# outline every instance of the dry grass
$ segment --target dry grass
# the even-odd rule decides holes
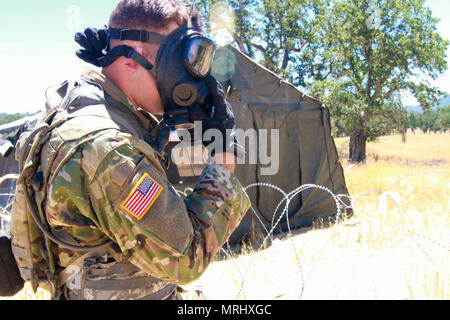
[[[450,299],[450,261],[449,257],[450,243],[450,213],[448,208],[450,204],[450,135],[438,135],[408,134],[407,144],[402,144],[400,136],[381,137],[379,142],[368,144],[368,162],[364,165],[351,167],[343,160],[344,169],[350,194],[354,196],[355,216],[343,223],[327,229],[304,230],[292,237],[286,237],[275,240],[269,248],[257,252],[247,247],[241,255],[213,263],[200,279],[186,288],[190,290],[201,289],[208,299],[428,299]],[[45,299],[49,296],[43,290],[34,296],[27,287],[13,299]],[[345,160],[348,140],[340,137],[336,142],[341,158]],[[191,299],[194,295],[192,291],[184,296]]]
[[[406,144],[402,144],[400,136],[381,137],[377,143],[370,143],[367,148],[368,160],[365,165],[351,166],[342,160],[350,194],[354,196],[355,216],[344,223],[327,229],[315,228],[297,235],[276,240],[270,248],[257,252],[248,248],[245,254],[233,259],[217,262],[208,269],[202,278],[189,287],[200,288],[209,299],[419,299],[450,299],[450,261],[449,257],[450,243],[450,178],[450,138],[448,134],[426,135],[409,133]],[[348,139],[338,138],[336,144],[342,159],[347,159]]]

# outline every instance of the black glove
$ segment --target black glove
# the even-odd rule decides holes
[[[231,104],[227,101],[221,84],[210,74],[205,80],[206,85],[210,91],[211,107],[209,111],[211,115],[208,120],[202,121],[202,129],[203,133],[209,129],[217,129],[222,133],[223,141],[223,152],[233,153],[236,157],[242,157],[244,152],[242,147],[239,143],[235,134],[235,119]],[[212,144],[212,141],[202,141],[206,148],[207,147]]]
[[[24,286],[24,281],[21,276],[11,249],[11,244],[10,240],[6,237],[0,237],[0,296],[12,296],[19,292]]]
[[[79,58],[85,61],[98,67],[100,67],[98,60],[104,56],[103,50],[107,47],[108,43],[107,39],[108,37],[107,28],[106,26],[100,29],[92,28],[87,28],[83,33],[79,32],[75,34],[75,38],[74,39],[80,46],[84,48],[77,51],[76,54]]]

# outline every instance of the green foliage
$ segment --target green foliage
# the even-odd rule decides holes
[[[425,133],[450,130],[450,106],[446,106],[448,107],[443,107],[426,111],[422,113],[410,112],[408,115],[408,122],[407,124],[408,128],[415,130],[416,129],[421,129]]]
[[[426,111],[436,104],[444,93],[428,84],[427,80],[418,81],[414,79],[435,79],[447,69],[445,51],[449,42],[444,40],[436,30],[437,19],[433,18],[429,9],[424,6],[424,1],[416,0],[397,0],[393,1],[369,0],[334,0],[328,6],[318,29],[321,35],[320,42],[326,45],[321,56],[324,65],[328,63],[331,72],[326,78],[312,83],[311,91],[329,106],[333,115],[348,134],[357,135],[358,139],[352,140],[359,142],[372,141],[393,127],[403,133],[408,121],[407,113],[400,105],[400,95],[406,91],[411,91]]]
[[[234,24],[233,42],[241,51],[257,60],[270,70],[296,85],[305,85],[307,76],[321,72],[321,66],[314,67],[316,63],[315,57],[320,51],[322,45],[318,42],[316,30],[320,14],[323,10],[324,0],[227,0],[226,2],[234,14]],[[196,8],[202,12],[203,16],[208,17],[206,24],[207,31],[211,32],[212,26],[209,20],[217,20],[217,12],[213,9],[219,1],[215,0],[195,0]]]
[[[28,113],[16,113],[14,114],[0,113],[0,125],[6,124],[23,118],[29,116],[33,115],[33,114],[26,112]],[[35,112],[34,114],[36,114]]]
[[[446,130],[450,130],[450,105],[448,106],[443,108],[439,108],[440,112],[440,116],[442,128]]]
[[[365,147],[365,143],[393,128],[403,131],[408,122],[408,115],[400,105],[400,95],[410,91],[417,99],[424,110],[430,109],[445,93],[431,86],[429,80],[435,79],[448,68],[445,52],[449,44],[437,31],[436,25],[438,21],[421,0],[227,0],[226,2],[235,14],[233,40],[235,45],[270,69],[297,86],[305,88],[329,106],[335,127],[339,132],[359,137],[353,140]],[[218,0],[196,0],[197,7],[206,17]]]

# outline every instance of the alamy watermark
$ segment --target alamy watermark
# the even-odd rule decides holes
[[[219,153],[224,150],[224,143],[231,146],[235,140],[230,137],[235,136],[241,148],[246,151],[241,156],[235,159],[237,164],[259,165],[260,174],[265,176],[268,175],[275,175],[278,173],[280,164],[280,154],[279,150],[280,144],[280,135],[278,129],[249,129],[245,130],[241,129],[228,129],[225,140],[220,130],[214,129],[202,130],[202,121],[195,122],[193,137],[188,130],[178,130],[177,132],[180,142],[173,148],[171,158],[172,162],[177,165],[199,165],[210,162],[212,158],[212,154]],[[202,141],[210,142],[207,148],[204,148]],[[215,162],[220,163],[221,159],[215,159]]]
[[[81,27],[81,9],[79,6],[75,5],[71,5],[66,8],[66,12],[68,16],[66,22],[66,26],[69,30],[78,31]]]

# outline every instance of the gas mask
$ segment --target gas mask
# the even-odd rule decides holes
[[[215,51],[215,46],[213,42],[186,25],[178,28],[167,36],[142,30],[114,29],[108,29],[108,39],[129,40],[161,44],[154,65],[132,48],[128,46],[119,46],[107,51],[106,55],[99,59],[100,66],[105,67],[111,64],[120,56],[124,56],[137,62],[150,72],[157,82],[158,90],[164,104],[164,122],[170,129],[192,129],[195,121],[206,121],[213,117],[214,110],[208,98],[210,93],[204,79],[209,75]]]

